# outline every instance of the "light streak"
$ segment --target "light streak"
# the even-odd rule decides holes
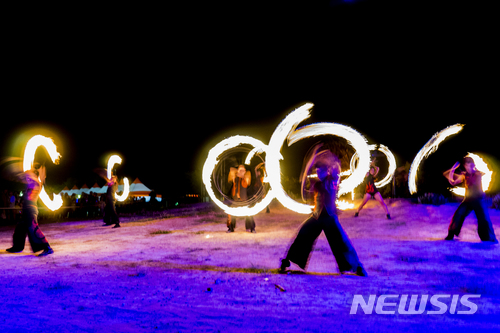
[[[299,123],[310,117],[310,110],[314,104],[307,103],[293,111],[280,123],[272,135],[268,145],[254,138],[247,136],[233,136],[222,141],[210,150],[203,168],[202,177],[208,194],[214,203],[230,215],[239,216],[245,216],[254,215],[266,208],[273,198],[277,198],[286,208],[302,214],[310,214],[314,206],[299,203],[288,196],[281,184],[281,173],[280,162],[283,158],[281,154],[281,149],[286,139],[289,146],[296,142],[305,138],[321,135],[335,135],[345,138],[361,156],[359,166],[349,178],[343,181],[340,185],[339,195],[346,193],[363,181],[364,176],[369,169],[370,155],[366,139],[355,130],[347,126],[331,123],[312,124],[296,130]],[[212,173],[217,164],[222,153],[241,144],[249,144],[254,147],[247,156],[246,163],[248,164],[255,153],[266,152],[265,161],[267,176],[263,181],[270,184],[270,190],[263,199],[252,207],[245,206],[241,207],[229,207],[216,197],[212,184]]]
[[[305,204],[299,203],[289,197],[287,193],[284,190],[281,183],[281,175],[280,160],[283,159],[280,152],[284,142],[288,137],[288,145],[291,146],[289,134],[294,131],[300,122],[310,117],[310,110],[314,105],[310,103],[307,103],[290,113],[279,125],[271,137],[268,150],[266,152],[266,169],[271,187],[275,196],[286,208],[302,214],[308,214],[312,212],[313,207]]]
[[[351,209],[355,207],[353,203],[350,203],[344,200],[337,200],[336,203],[338,209],[343,210]]]
[[[111,180],[112,174],[112,169],[115,164],[120,164],[122,163],[122,159],[120,156],[116,155],[112,155],[108,160],[107,169],[107,178]],[[121,202],[125,201],[129,194],[129,191],[130,187],[129,182],[127,178],[123,178],[124,186],[122,195],[115,194],[115,196],[116,200]]]
[[[250,151],[247,156],[244,163],[245,164],[249,165],[251,163],[251,159],[253,158],[255,154],[260,154],[264,152],[263,148],[261,147],[256,147]]]
[[[367,140],[357,131],[347,126],[334,123],[320,123],[306,126],[292,133],[289,137],[289,145],[290,145],[304,138],[322,135],[334,135],[342,137],[347,140],[348,144],[352,146],[360,157],[359,160],[358,166],[347,179],[344,179],[339,186],[338,196],[351,192],[352,190],[364,180],[366,174],[369,170],[370,162],[370,152],[367,144]]]
[[[390,183],[393,176],[397,167],[395,158],[392,152],[385,145],[379,144],[378,150],[384,154],[389,162],[388,171],[386,175],[381,181],[375,182],[375,187],[380,188]],[[358,158],[359,158],[356,151],[351,159],[350,164],[351,169],[345,172],[352,172],[355,168],[356,162]],[[373,144],[368,146],[371,152],[372,151],[377,149],[377,145]],[[352,192],[352,197],[354,200],[354,189]]]
[[[468,153],[467,157],[472,158],[476,167],[476,169],[484,174],[482,177],[482,185],[483,191],[488,191],[491,181],[493,172],[489,169],[486,163],[479,155],[472,153]],[[459,196],[465,196],[465,187],[454,187],[449,190]]]
[[[27,142],[24,153],[23,164],[23,171],[25,172],[32,169],[35,156],[35,153],[38,147],[43,146],[46,150],[54,164],[58,164],[61,156],[57,151],[57,147],[51,138],[48,138],[41,135],[35,135]],[[41,200],[50,210],[54,211],[60,208],[63,204],[62,197],[59,195],[54,194],[52,201],[46,192],[44,186],[42,186],[39,196]]]
[[[410,193],[413,194],[417,192],[416,179],[417,181],[417,172],[420,165],[423,159],[427,158],[431,153],[435,152],[438,148],[439,144],[443,142],[446,138],[452,135],[459,133],[463,128],[464,124],[456,124],[448,127],[433,135],[433,136],[423,147],[418,153],[414,159],[410,168],[408,183]]]
[[[271,189],[268,193],[262,200],[252,207],[230,207],[225,204],[216,197],[212,184],[212,172],[219,161],[219,156],[227,150],[238,146],[242,144],[249,144],[264,151],[266,151],[267,146],[259,140],[248,136],[233,136],[222,141],[210,150],[207,158],[203,167],[202,178],[208,194],[215,204],[225,211],[228,214],[236,216],[250,216],[256,214],[267,207],[274,197]],[[253,152],[255,153],[253,149],[249,154],[249,155]]]

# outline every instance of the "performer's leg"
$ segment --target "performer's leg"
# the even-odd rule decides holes
[[[120,224],[118,214],[117,214],[115,205],[113,202],[111,212],[111,219],[110,223],[113,224],[115,224],[114,228],[116,228],[120,227]]]
[[[388,218],[390,218],[390,216],[387,205],[386,205],[384,200],[380,193],[381,192],[376,192],[374,196],[375,198],[380,204],[384,209],[386,213]]]
[[[13,246],[10,248],[6,250],[11,253],[16,252],[20,252],[24,250],[25,246],[25,242],[28,231],[26,225],[23,220],[19,222],[18,222],[15,229],[13,236]]]
[[[28,236],[33,252],[36,252],[50,248],[47,240],[43,233],[40,229],[37,220],[37,212],[32,211],[28,212],[23,217],[27,226],[28,232]]]
[[[290,247],[287,254],[286,259],[293,262],[303,269],[305,269],[306,265],[315,242],[322,230],[321,223],[312,216],[311,216],[302,224],[296,237],[294,241]]]
[[[491,220],[489,216],[488,209],[485,200],[479,200],[473,207],[476,217],[478,221],[478,235],[482,241],[487,241],[498,242],[498,241],[495,235]]]
[[[357,253],[352,244],[348,236],[345,232],[340,224],[337,216],[327,216],[322,219],[324,231],[334,256],[335,256],[339,269],[342,272],[349,271],[356,272],[357,268],[362,266],[359,260]]]
[[[236,221],[236,217],[234,216],[228,215],[228,232],[233,232],[235,231]]]
[[[360,214],[359,213],[365,204],[367,203],[371,196],[370,194],[366,193],[364,196],[363,200],[359,207],[358,208],[358,209],[355,215],[356,217]]]
[[[245,219],[245,229],[250,231],[251,232],[255,232],[255,222],[253,216],[247,216]]]
[[[107,203],[106,204],[103,211],[103,221],[105,226],[113,224],[111,222],[110,204],[108,203]]]
[[[463,223],[465,219],[470,213],[472,210],[469,202],[463,201],[459,206],[453,216],[450,224],[448,230],[448,235],[445,240],[452,240],[454,235],[458,236],[461,230]]]

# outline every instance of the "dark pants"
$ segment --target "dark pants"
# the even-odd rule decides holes
[[[119,218],[117,213],[115,207],[114,201],[107,201],[104,210],[103,222],[106,224],[119,224]]]
[[[458,236],[460,232],[464,222],[465,218],[474,210],[478,223],[478,235],[482,241],[496,241],[496,237],[493,228],[492,223],[489,216],[487,207],[484,199],[477,199],[475,200],[464,200],[459,206],[454,214],[451,222],[448,229],[449,235],[454,235]]]
[[[254,230],[255,228],[255,222],[253,218],[253,216],[246,216],[245,219],[245,229],[248,230]],[[228,221],[227,225],[229,230],[233,232],[234,232],[236,225],[236,217],[234,216],[228,215]]]
[[[315,242],[322,231],[324,231],[331,249],[341,272],[350,271],[354,271],[361,265],[356,252],[347,235],[340,224],[337,216],[330,216],[325,208],[317,220],[312,216],[307,219],[301,226],[296,238],[288,251],[286,258],[296,264],[304,270]]]
[[[47,248],[49,244],[46,238],[40,229],[37,221],[38,211],[37,207],[31,206],[27,206],[23,208],[22,220],[17,224],[14,232],[13,239],[13,248],[17,251],[21,251],[25,249],[25,244],[26,236],[28,236],[31,247],[34,253],[43,250]]]

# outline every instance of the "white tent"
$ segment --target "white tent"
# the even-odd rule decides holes
[[[81,192],[84,193],[88,194],[90,193],[90,189],[85,183],[80,189]]]
[[[136,178],[132,184],[130,186],[129,195],[132,196],[149,196],[149,194],[151,191],[151,189],[150,189],[143,184],[139,179],[140,178]]]
[[[102,193],[100,192],[101,190],[101,186],[100,188],[96,182],[92,187],[91,189],[90,187],[90,192],[98,193]]]
[[[72,196],[74,194],[78,196],[79,195],[81,195],[82,191],[83,190],[78,189],[78,188],[75,184],[71,190],[67,192],[69,196]]]
[[[67,187],[67,186],[58,194],[61,195],[68,193],[70,191]]]
[[[99,194],[105,194],[109,186],[105,185],[100,188],[96,182],[90,189],[85,183],[80,190],[76,185],[70,190],[66,187],[58,194],[62,195],[66,193],[70,196],[74,194],[78,196],[84,193],[88,194],[91,192]],[[152,190],[146,186],[138,179],[137,177],[131,185],[130,183],[129,196],[134,197],[146,197],[146,200],[149,201],[149,195]],[[119,183],[117,192],[122,192],[124,187],[122,179],[121,185]],[[161,195],[156,195],[160,202]]]

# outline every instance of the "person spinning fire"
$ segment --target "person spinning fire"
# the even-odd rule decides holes
[[[358,257],[357,253],[350,240],[340,223],[337,214],[336,202],[338,189],[340,178],[340,163],[337,157],[327,149],[318,153],[314,152],[314,163],[319,181],[314,184],[313,187],[315,206],[312,214],[301,226],[295,239],[289,249],[284,259],[281,259],[281,266],[278,273],[286,273],[286,269],[290,266],[290,262],[297,264],[300,268],[305,269],[309,258],[315,243],[323,230],[341,273],[353,273],[359,276],[366,276],[368,275]],[[318,145],[315,152],[322,146]]]
[[[38,163],[34,163],[32,168],[19,176],[19,180],[26,184],[26,192],[22,212],[22,219],[16,226],[13,237],[13,246],[5,251],[12,253],[23,252],[27,235],[33,252],[44,251],[37,256],[42,257],[54,253],[42,231],[40,230],[37,219],[38,215],[37,201],[43,184],[46,178],[46,171],[45,166]]]
[[[242,202],[248,199],[251,182],[251,173],[243,164],[239,164],[238,168],[231,167],[228,177],[228,183],[232,184],[230,192],[230,196],[234,202]],[[252,216],[245,216],[245,226],[246,230],[252,233],[256,233],[255,226],[255,222]],[[227,225],[228,229],[228,233],[235,231],[236,223],[236,217],[234,216],[228,215]]]
[[[465,188],[466,190],[464,199],[457,209],[453,216],[448,229],[448,234],[445,240],[452,241],[454,237],[459,235],[465,219],[473,210],[477,219],[478,227],[477,231],[479,236],[482,241],[486,241],[498,243],[487,208],[485,200],[485,195],[482,188],[482,179],[483,173],[477,170],[473,159],[468,156],[464,158],[464,169],[466,170],[455,176],[455,170],[461,165],[457,161],[450,170],[444,172],[443,174],[452,186],[465,182]]]

